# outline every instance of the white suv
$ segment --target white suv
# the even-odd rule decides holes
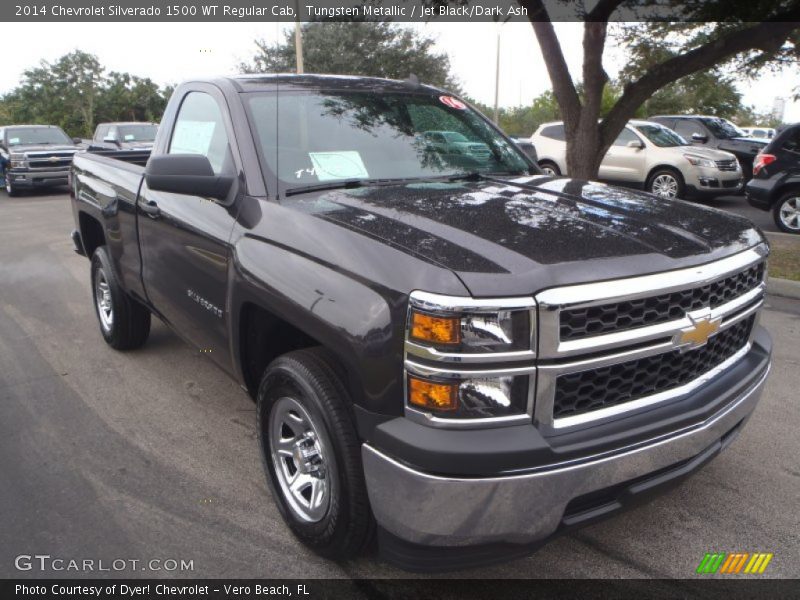
[[[598,175],[599,179],[619,184],[640,187],[656,195],[667,198],[685,198],[689,196],[735,194],[741,191],[743,184],[742,172],[735,155],[723,151],[691,145],[674,131],[652,121],[632,120],[623,129],[605,156],[600,166]],[[566,174],[566,144],[564,127],[562,121],[542,124],[531,137],[538,156],[538,163],[544,172],[555,175]]]

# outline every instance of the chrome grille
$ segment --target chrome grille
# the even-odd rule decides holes
[[[544,431],[556,431],[616,417],[622,413],[683,396],[737,361],[749,348],[764,295],[766,245],[761,245],[730,257],[700,266],[639,277],[556,288],[539,293],[536,297],[538,308],[538,360],[534,420]]]
[[[562,375],[557,378],[553,412],[554,418],[580,414],[630,401],[676,388],[693,380],[730,358],[747,343],[754,323],[755,316],[751,316],[712,338],[701,348],[685,352],[679,350],[624,362],[605,367]]]
[[[732,159],[730,160],[721,160],[715,161],[718,169],[722,171],[736,171],[737,167],[737,159]]]
[[[642,327],[682,318],[686,313],[709,306],[715,308],[755,288],[763,281],[764,271],[764,262],[710,284],[660,295],[600,305],[561,311],[560,328],[560,336],[562,340],[572,340],[627,329]]]

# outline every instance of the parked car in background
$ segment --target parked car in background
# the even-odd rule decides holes
[[[670,198],[684,198],[701,195],[715,195],[740,192],[743,184],[742,173],[735,156],[729,153],[709,148],[695,147],[669,129],[654,122],[635,120],[629,122],[617,138],[601,163],[598,174],[599,179],[619,184],[642,188],[661,197]],[[553,174],[566,174],[566,145],[563,122],[544,123],[530,139],[537,148],[538,162],[543,171]]]
[[[772,212],[776,226],[784,232],[800,234],[800,123],[796,123],[781,130],[756,158],[753,170],[753,179],[747,184],[746,191],[748,202],[755,207]]]
[[[530,139],[523,138],[511,137],[512,141],[514,141],[519,148],[523,150],[530,159],[536,163],[538,163],[538,159],[536,149]]]
[[[649,119],[673,130],[685,139],[699,147],[713,148],[732,153],[738,159],[745,181],[749,180],[752,176],[752,167],[754,158],[766,145],[768,140],[749,137],[733,123],[725,119],[712,116],[688,115],[672,115],[670,116],[656,116]]]
[[[444,154],[456,154],[471,155],[483,159],[488,157],[491,153],[490,149],[485,143],[469,138],[462,133],[454,131],[425,131],[422,137],[430,146],[438,152]]]
[[[92,142],[93,149],[123,149],[148,150],[152,149],[158,128],[158,124],[150,122],[114,122],[98,124]]]
[[[80,138],[71,138],[59,127],[51,125],[11,125],[0,128],[0,162],[2,166],[6,192],[11,196],[15,196],[21,191],[67,184],[69,169],[73,156],[81,142]]]
[[[748,127],[740,127],[741,131],[745,133],[747,137],[759,139],[772,139],[775,135],[776,131],[774,128],[760,127],[755,127],[752,126]]]

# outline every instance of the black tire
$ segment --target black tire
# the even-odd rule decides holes
[[[313,348],[291,352],[273,361],[265,371],[258,390],[257,419],[261,455],[269,486],[282,517],[299,540],[322,556],[334,559],[346,559],[361,553],[369,544],[373,536],[375,525],[368,499],[361,458],[361,445],[356,433],[350,400],[335,360],[325,349]],[[297,495],[293,498],[285,475],[294,463],[297,475],[309,476],[297,464],[296,458],[281,456],[274,448],[281,443],[297,445],[294,430],[287,432],[280,423],[287,399],[297,403],[310,421],[319,442],[326,489],[329,494],[323,513],[313,520],[297,508]],[[277,441],[276,425],[282,438],[285,430],[288,441]],[[313,487],[308,496],[315,495]]]
[[[18,196],[19,192],[12,184],[8,176],[7,170],[3,173],[5,184],[5,188],[8,196],[13,197]]]
[[[551,161],[543,160],[538,163],[543,172],[551,174],[555,176],[560,176],[561,172],[557,164]]]
[[[106,342],[112,347],[118,350],[131,350],[142,346],[147,340],[151,324],[151,315],[148,309],[125,293],[121,287],[115,273],[107,250],[103,245],[95,250],[91,260],[91,277],[93,301],[101,332]],[[101,313],[108,312],[101,305],[100,294],[111,304],[111,320],[104,319]],[[101,292],[103,281],[106,285],[107,294]]]
[[[796,189],[785,194],[775,203],[772,209],[773,219],[778,229],[786,233],[800,234],[800,189]]]
[[[686,196],[686,188],[684,179],[680,172],[674,169],[666,168],[660,168],[650,174],[646,184],[646,190],[650,193],[662,198],[669,199],[684,199]],[[658,182],[668,180],[674,182],[675,192],[672,196],[663,195],[653,190]]]

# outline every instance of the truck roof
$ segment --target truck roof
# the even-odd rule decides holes
[[[343,75],[275,73],[277,74],[252,74],[221,78],[215,81],[226,81],[239,91],[258,91],[266,86],[283,85],[298,87],[372,91],[409,91],[409,89],[418,89],[433,92],[443,92],[440,88],[417,82],[412,79],[404,80],[398,80],[373,77]]]
[[[98,127],[107,125],[111,126],[112,125],[159,125],[155,122],[143,121],[117,121],[115,122],[102,122],[97,124]]]
[[[56,128],[61,129],[60,126],[53,125],[31,124],[10,124],[0,126],[5,129],[12,128]]]

